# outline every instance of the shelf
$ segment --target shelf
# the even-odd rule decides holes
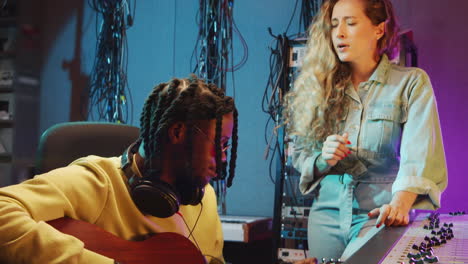
[[[43,36],[39,29],[44,15],[37,11],[43,7],[43,1],[0,0],[1,9],[0,16],[0,63],[4,69],[0,71],[0,134],[1,138],[0,153],[0,186],[7,184],[12,184],[20,182],[30,175],[31,167],[34,163],[36,150],[39,138],[39,109],[41,77],[40,42]]]
[[[17,77],[17,83],[23,85],[32,86],[30,87],[35,87],[39,86],[40,82],[38,78],[36,77],[23,74],[19,74]]]
[[[0,153],[0,163],[7,163],[12,161],[12,155],[9,153]]]

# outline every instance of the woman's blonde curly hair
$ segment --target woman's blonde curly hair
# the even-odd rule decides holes
[[[331,18],[333,9],[338,0],[325,0],[320,11],[315,18],[309,29],[309,38],[307,44],[307,51],[298,77],[295,81],[293,88],[286,96],[284,102],[284,116],[288,134],[297,138],[297,143],[310,150],[320,148],[328,135],[332,134],[337,132],[339,122],[344,116],[347,103],[345,99],[345,89],[351,79],[351,70],[349,65],[340,61],[334,50],[331,35]],[[365,12],[375,26],[385,21],[385,32],[383,37],[379,39],[377,49],[380,55],[387,54],[390,60],[398,54],[398,29],[392,5],[390,0],[363,0],[365,5]]]

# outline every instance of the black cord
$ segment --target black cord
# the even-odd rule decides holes
[[[265,158],[270,158],[269,165],[269,177],[274,184],[272,173],[273,161],[277,153],[282,161],[285,162],[281,144],[283,135],[277,131],[282,125],[282,112],[283,98],[289,90],[292,83],[292,76],[290,76],[289,67],[290,39],[293,37],[305,34],[300,32],[296,34],[288,36],[287,33],[289,29],[296,12],[299,0],[296,0],[294,8],[284,34],[276,35],[273,34],[271,28],[267,28],[276,45],[270,45],[271,54],[269,61],[270,72],[262,99],[262,111],[269,115],[265,128],[265,141],[267,145]],[[304,32],[306,32],[312,20],[313,16],[319,11],[322,0],[302,0],[300,16],[301,18],[299,25],[304,25]],[[276,142],[272,148],[272,140],[268,140],[268,130],[272,121],[274,122],[272,136],[276,133]],[[272,155],[268,155],[271,151]]]
[[[96,54],[92,71],[90,78],[90,84],[84,95],[88,97],[88,105],[87,109],[82,109],[83,116],[89,119],[105,120],[110,122],[127,123],[133,115],[133,102],[127,79],[128,61],[128,43],[126,31],[133,24],[136,10],[136,0],[134,0],[133,9],[133,14],[131,6],[130,0],[107,1],[103,0],[88,0],[88,4],[96,13],[96,31],[97,35]],[[98,29],[100,15],[103,18]]]
[[[283,97],[289,89],[289,78],[287,70],[289,58],[289,39],[285,34],[276,36],[272,33],[271,28],[267,29],[276,42],[273,49],[272,45],[270,45],[271,54],[269,61],[270,72],[263,96],[262,101],[262,111],[269,115],[265,128],[264,137],[267,145],[266,150],[265,159],[269,159],[269,177],[272,183],[276,184],[273,175],[273,161],[278,157],[284,162],[284,155],[282,152],[282,147],[280,146],[281,138],[284,135],[277,130],[282,126],[282,111]],[[268,138],[269,129],[273,125],[273,130]],[[275,137],[274,146],[272,138]]]
[[[248,47],[234,20],[233,13],[234,7],[233,0],[200,0],[199,9],[197,13],[196,18],[199,29],[196,43],[191,56],[190,63],[192,71],[207,81],[215,84],[225,91],[227,87],[227,72],[231,72],[233,90],[233,94],[235,94],[234,72],[244,66],[248,59]],[[234,64],[234,57],[233,38],[234,34],[238,36],[243,49],[243,54],[239,62]]]
[[[191,230],[187,223],[184,217],[182,215],[181,217],[188,230],[190,231],[188,236],[187,237],[189,240],[191,236],[192,237],[194,242],[195,242],[196,246],[200,252],[202,252],[196,239],[194,235],[193,237],[193,232],[198,222],[202,212],[203,207],[203,203],[201,201],[200,203],[200,211],[194,224],[193,228]]]
[[[299,0],[296,0],[292,15],[291,16],[291,17],[285,31],[287,33],[294,17],[295,15],[298,3]]]
[[[321,5],[323,1],[321,0],[302,0],[302,2],[300,14],[299,26],[298,35],[304,34],[302,35],[307,35],[307,31],[312,21],[314,16],[319,12]]]

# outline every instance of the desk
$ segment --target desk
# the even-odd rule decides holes
[[[245,216],[220,215],[224,238],[224,247],[223,252],[225,260],[229,263],[236,264],[272,263],[272,219],[268,217]]]
[[[224,215],[220,216],[225,241],[240,242],[244,242],[246,243],[254,241],[267,239],[272,237],[272,219],[267,217],[249,216],[242,216]]]

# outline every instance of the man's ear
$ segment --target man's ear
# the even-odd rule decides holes
[[[171,125],[168,129],[168,135],[169,141],[173,144],[179,144],[184,142],[185,141],[186,133],[186,127],[185,123],[181,122],[175,122],[175,123]]]
[[[377,40],[378,40],[384,36],[385,32],[385,24],[386,26],[385,22],[381,22],[378,26],[377,24],[376,33]]]

